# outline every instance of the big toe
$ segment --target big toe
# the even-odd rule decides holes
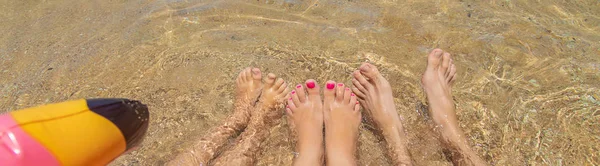
[[[274,85],[277,78],[275,74],[271,73],[270,72],[267,76],[267,78],[265,80],[265,86],[268,88],[272,87]]]
[[[380,74],[376,66],[373,65],[369,63],[363,63],[359,68],[361,73],[370,80],[372,81],[378,79]]]
[[[319,92],[320,88],[317,83],[314,79],[310,79],[305,82],[305,83],[309,97],[314,96],[319,96]]]
[[[432,50],[428,56],[427,70],[433,70],[437,68],[441,64],[442,58],[443,50],[439,49],[434,49],[433,52]]]
[[[442,63],[440,71],[444,76],[448,74],[449,72],[449,71],[451,64],[451,55],[449,53],[445,52],[444,52],[442,56]]]
[[[334,101],[335,100],[336,82],[331,80],[326,82],[326,89],[324,91],[324,102],[326,105]]]
[[[257,80],[260,84],[260,82],[262,78],[262,74],[259,68],[254,68],[250,71],[252,72],[251,76],[252,74],[252,79],[256,82]]]

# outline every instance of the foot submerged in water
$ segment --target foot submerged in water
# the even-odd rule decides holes
[[[337,83],[333,81],[328,81],[326,84],[326,88],[324,91],[324,111],[325,137],[327,156],[327,165],[356,165],[356,150],[358,142],[359,127],[361,122],[361,113],[359,110],[360,106],[354,93],[342,83]]]
[[[252,68],[248,67],[241,71],[238,76],[236,80],[236,86],[237,84],[236,93],[236,100],[234,105],[235,107],[234,111],[240,111],[240,113],[234,113],[235,115],[233,118],[245,123],[244,128],[247,123],[250,117],[250,112],[255,105],[256,102],[261,93],[262,86],[262,74],[259,68]]]
[[[287,84],[282,78],[277,78],[276,74],[269,73],[266,78],[263,87],[259,100],[257,107],[252,113],[252,117],[251,121],[257,117],[270,126],[273,122],[280,118],[282,111],[278,109],[285,101],[288,91]]]
[[[286,110],[288,122],[293,130],[296,134],[296,156],[294,160],[294,165],[322,165],[323,161],[324,148],[323,145],[323,108],[321,98],[319,93],[320,89],[315,80],[310,79],[305,82],[306,87],[300,84],[295,87],[295,90],[291,91]]]
[[[371,121],[378,131],[384,138],[386,140],[388,153],[395,165],[413,165],[407,148],[408,140],[404,132],[404,129],[395,106],[390,83],[385,79],[374,65],[368,63],[364,63],[358,68],[360,69],[353,72],[353,78],[352,82],[354,86],[352,90],[358,97],[358,99],[363,107],[368,119]]]
[[[442,142],[452,153],[452,162],[456,165],[486,165],[484,161],[471,149],[462,130],[460,129],[451,92],[452,92],[452,86],[456,78],[456,67],[454,64],[450,54],[440,49],[435,49],[428,55],[427,68],[423,75],[421,82],[429,103],[429,112],[441,135]]]
[[[269,73],[265,79],[261,94],[257,104],[254,108],[251,113],[252,114],[247,128],[241,135],[235,146],[230,150],[225,152],[210,165],[255,165],[256,156],[260,155],[263,141],[268,137],[270,129],[279,122],[280,117],[283,113],[280,109],[287,95],[287,85],[284,80],[271,73]]]

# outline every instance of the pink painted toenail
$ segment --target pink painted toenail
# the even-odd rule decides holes
[[[346,88],[346,91],[349,91],[350,89],[351,88]]]
[[[290,108],[289,104],[288,106],[287,104],[286,108]]]
[[[345,85],[342,83],[338,83],[338,87],[339,85],[340,87]]]
[[[327,85],[327,89],[333,89],[335,86],[335,84],[333,83],[328,83]]]
[[[315,87],[315,82],[310,81],[312,82],[307,82],[306,85],[307,87],[312,89],[313,88]]]
[[[295,87],[297,88],[301,88],[303,86],[299,84]]]
[[[355,96],[355,94],[353,93],[351,93],[351,96]]]
[[[359,104],[359,101],[357,101],[356,104]]]
[[[292,98],[289,98],[289,100],[292,100]]]
[[[291,90],[291,94],[295,94],[296,93],[294,89],[292,92]]]

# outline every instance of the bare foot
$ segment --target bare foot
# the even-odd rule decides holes
[[[250,118],[250,112],[254,107],[257,100],[261,93],[262,85],[262,77],[260,69],[256,68],[252,68],[248,67],[239,73],[238,77],[236,80],[237,89],[236,90],[236,100],[234,104],[234,111],[233,115],[226,120],[225,125],[229,124],[232,129],[240,133],[247,125]]]
[[[253,109],[259,95],[260,95],[262,86],[261,77],[261,71],[257,68],[252,68],[248,67],[240,72],[236,80],[236,86],[237,84],[235,107],[232,115],[229,116],[222,125],[212,129],[209,134],[199,140],[189,151],[181,153],[167,165],[200,165],[207,164],[210,160],[214,158],[216,154],[222,150],[228,139],[234,137],[247,127],[250,117],[250,111]]]
[[[269,73],[265,81],[259,101],[259,103],[251,113],[252,115],[248,126],[245,131],[241,134],[240,139],[232,149],[223,153],[220,157],[215,160],[214,165],[254,165],[256,156],[260,155],[261,151],[260,151],[263,141],[268,137],[270,129],[275,125],[276,125],[281,116],[283,111],[280,109],[284,102],[288,91],[286,83],[281,78],[277,78],[274,74]]]
[[[450,54],[440,49],[434,49],[428,56],[428,61],[427,68],[422,77],[422,84],[423,88],[426,93],[429,105],[429,111],[437,128],[441,134],[442,141],[452,152],[452,159],[455,165],[485,165],[485,162],[477,156],[474,151],[472,151],[462,131],[459,126],[455,111],[455,106],[453,101],[451,92],[453,83],[456,78],[456,68]]]
[[[382,76],[374,65],[367,63],[365,63],[360,66],[359,70],[353,72],[354,79],[352,81],[354,86],[352,89],[357,96],[366,113],[368,118],[376,127],[385,140],[388,145],[388,154],[396,165],[413,165],[407,147],[408,141],[394,103],[394,99],[392,95],[392,90],[388,81]]]
[[[237,88],[236,91],[236,102],[242,104],[249,104],[253,106],[258,99],[258,97],[261,93],[262,85],[262,77],[260,69],[256,68],[247,68],[240,72],[236,81]],[[241,103],[245,101],[247,103]]]
[[[355,155],[358,141],[359,127],[361,120],[361,114],[359,110],[360,107],[354,93],[342,83],[337,84],[333,81],[328,81],[324,93],[324,113],[326,149],[327,155],[327,165],[356,165],[356,159]]]
[[[323,108],[321,98],[319,92],[320,88],[315,81],[311,79],[306,81],[306,93],[304,87],[299,83],[295,88],[295,90],[291,91],[286,111],[288,120],[292,129],[297,133],[297,137],[296,150],[297,156],[295,156],[293,165],[323,165],[323,159],[324,150],[323,143]]]
[[[256,111],[252,112],[252,116],[251,123],[253,122],[257,123],[259,122],[267,124],[270,124],[274,121],[279,119],[282,115],[283,111],[277,109],[283,106],[288,92],[287,83],[281,78],[277,78],[275,74],[269,73],[265,81],[260,99]]]

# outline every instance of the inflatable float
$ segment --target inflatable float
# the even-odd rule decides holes
[[[111,99],[84,99],[64,102],[9,112],[0,116],[0,165],[19,166],[42,165],[46,166],[61,165],[105,165],[127,151],[137,146],[142,140],[148,128],[149,114],[147,107],[143,104],[135,100],[109,98]]]

